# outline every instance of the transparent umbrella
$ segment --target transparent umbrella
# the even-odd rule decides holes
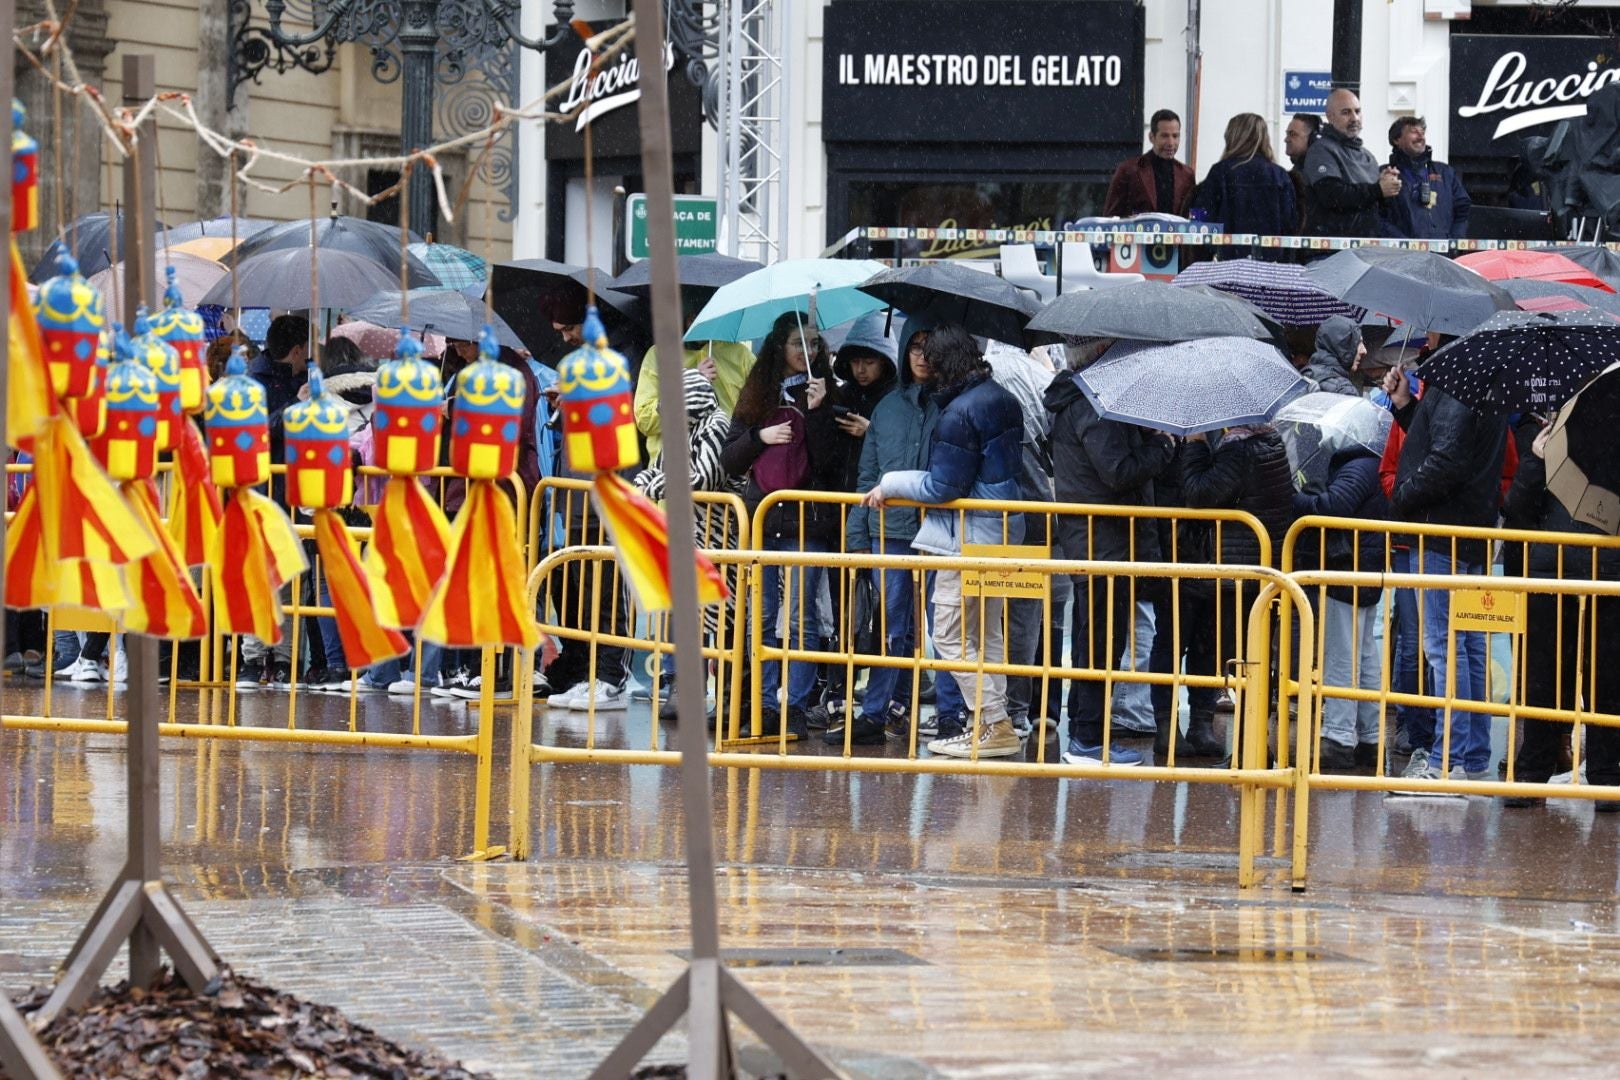
[[[1298,396],[1278,410],[1273,421],[1283,439],[1288,455],[1296,488],[1302,491],[1320,491],[1326,487],[1332,456],[1354,445],[1381,455],[1388,437],[1393,415],[1366,399],[1343,394],[1315,392]]]

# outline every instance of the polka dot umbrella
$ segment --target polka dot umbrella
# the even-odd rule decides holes
[[[1552,410],[1563,404],[1578,388],[1620,354],[1620,323],[1597,311],[1542,312],[1498,312],[1475,329],[1433,354],[1418,371],[1421,378],[1475,409],[1504,414],[1524,410]]]

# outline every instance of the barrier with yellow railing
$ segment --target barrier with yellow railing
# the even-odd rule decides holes
[[[196,680],[179,679],[180,647],[170,649],[167,719],[160,724],[160,734],[173,737],[400,750],[432,750],[471,755],[476,759],[474,852],[490,852],[489,830],[494,708],[511,704],[510,700],[497,702],[493,691],[498,667],[496,650],[481,651],[477,730],[462,734],[439,734],[422,731],[421,649],[413,651],[415,668],[408,730],[367,730],[359,711],[358,672],[351,670],[346,727],[338,729],[300,725],[299,705],[308,694],[296,674],[286,688],[286,723],[284,727],[240,723],[237,678],[238,641],[213,631],[198,644],[199,670]],[[9,729],[64,733],[123,733],[125,722],[115,719],[116,689],[109,679],[104,692],[104,706],[96,717],[56,716],[54,629],[86,629],[118,634],[114,619],[93,613],[50,613],[47,620],[41,708],[38,714],[0,716],[0,725]],[[304,620],[334,614],[332,606],[318,603],[322,566],[318,555],[309,544],[310,570],[287,587],[288,600],[284,605],[291,672],[303,672]],[[524,483],[515,476],[509,479],[515,493],[518,536],[527,536],[530,499]],[[443,466],[423,475],[436,484],[442,502],[448,481],[460,478]],[[197,693],[195,719],[180,719],[180,693]],[[361,480],[387,477],[384,470],[364,466],[356,470]],[[363,543],[370,540],[371,528],[351,525],[345,529]],[[200,575],[203,601],[211,612],[208,575]],[[296,524],[297,533],[308,542],[313,536],[313,526]],[[28,466],[8,465],[7,472],[28,472]],[[109,644],[108,667],[112,668],[113,653]],[[282,474],[285,466],[275,465],[272,472]]]
[[[1283,544],[1283,566],[1318,611],[1314,635],[1302,629],[1298,640],[1309,647],[1308,663],[1298,672],[1292,670],[1292,634],[1280,633],[1279,753],[1286,763],[1290,741],[1297,760],[1292,861],[1295,888],[1305,884],[1310,793],[1312,789],[1377,791],[1438,796],[1517,796],[1620,800],[1620,785],[1587,784],[1581,780],[1583,728],[1620,728],[1620,702],[1607,712],[1595,706],[1611,700],[1606,681],[1616,676],[1599,661],[1599,608],[1609,623],[1620,608],[1620,580],[1600,580],[1599,560],[1620,561],[1620,537],[1493,528],[1474,528],[1313,517],[1296,521]],[[1376,705],[1377,751],[1372,776],[1323,770],[1323,711],[1336,703],[1357,709]],[[1436,709],[1435,734],[1441,755],[1438,778],[1405,777],[1387,765],[1392,706]],[[1525,721],[1571,725],[1571,783],[1524,782],[1517,774],[1518,736]],[[1327,641],[1330,621],[1320,616],[1331,588],[1378,594],[1384,603],[1373,630],[1382,637],[1370,686],[1363,686],[1361,624],[1352,619],[1350,641]],[[1452,736],[1458,716],[1506,719],[1503,775],[1451,778],[1462,752]],[[1442,556],[1452,565],[1462,544],[1505,546],[1504,569],[1514,575],[1385,572],[1397,549]],[[1418,592],[1416,693],[1396,691],[1394,589]],[[1490,662],[1490,641],[1463,643],[1485,653],[1485,691],[1478,695],[1457,684],[1459,634],[1506,634],[1510,660],[1499,676]],[[1351,570],[1300,569],[1302,542],[1314,535],[1319,552],[1330,533],[1373,539],[1379,554],[1367,564],[1355,543]],[[1424,614],[1423,594],[1446,591],[1449,623],[1444,627],[1446,683],[1423,692],[1433,666],[1425,651],[1437,635]],[[1554,652],[1551,701],[1530,701],[1532,682],[1547,679],[1547,671],[1532,672],[1525,641],[1539,633],[1533,647]],[[1357,658],[1344,685],[1327,683],[1323,659],[1338,648]],[[1554,555],[1554,577],[1527,576],[1532,544]],[[1317,704],[1299,707],[1297,733],[1288,739],[1289,702],[1302,693]],[[1489,726],[1484,732],[1487,766],[1492,756]],[[1620,623],[1605,627],[1620,646]],[[1481,564],[1488,571],[1495,552]]]
[[[841,663],[850,666],[901,666],[913,670],[913,710],[905,758],[854,755],[847,723],[843,751],[836,756],[798,752],[784,727],[772,738],[752,741],[745,750],[724,739],[709,760],[718,767],[957,774],[1234,784],[1241,792],[1239,843],[1240,883],[1252,885],[1263,836],[1265,791],[1291,789],[1294,780],[1286,769],[1268,766],[1266,749],[1270,695],[1269,664],[1245,659],[1271,656],[1269,607],[1280,594],[1292,592],[1297,605],[1306,599],[1282,574],[1268,568],[1187,564],[1086,562],[1043,559],[1021,563],[1020,570],[1049,577],[1057,575],[1168,580],[1174,586],[1188,582],[1249,582],[1256,594],[1230,675],[1210,675],[1121,670],[1107,660],[1097,667],[1005,663],[978,656],[970,661],[946,662],[924,656],[920,647],[907,657],[841,651],[837,654],[753,644],[748,657],[755,670],[763,660]],[[1232,760],[1218,768],[1189,768],[1175,763],[1176,730],[1172,732],[1168,764],[1134,767],[1046,762],[1044,740],[1030,762],[917,756],[919,712],[915,708],[916,673],[926,670],[943,677],[949,672],[1102,682],[1107,690],[1124,682],[1170,686],[1178,696],[1181,686],[1226,687],[1236,692]],[[527,856],[531,787],[528,765],[548,763],[675,764],[678,754],[658,749],[660,729],[655,708],[646,748],[603,744],[604,725],[592,702],[587,700],[582,733],[572,721],[547,711],[548,740],[533,740],[532,653],[520,657],[511,761],[509,847],[517,858]],[[745,583],[759,579],[759,569],[831,565],[843,570],[904,572],[915,575],[933,571],[991,574],[1007,569],[1007,559],[828,553],[712,551],[715,562],[736,567]],[[612,548],[568,548],[548,555],[530,576],[530,597],[536,601],[551,578],[573,564],[611,562]],[[720,683],[725,684],[725,659],[739,657],[741,629],[733,619],[705,649],[705,657],[721,662]],[[629,646],[631,639],[594,628],[542,621],[541,630],[555,636]],[[731,706],[725,713],[733,732],[739,720],[739,665],[732,661]],[[1103,739],[1107,747],[1111,734],[1111,708],[1104,694]],[[750,605],[751,625],[758,641],[758,605]],[[645,645],[659,652],[671,651],[666,642]],[[576,740],[577,745],[562,745],[559,736]]]

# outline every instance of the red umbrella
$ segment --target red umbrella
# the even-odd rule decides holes
[[[1473,270],[1488,280],[1525,279],[1559,282],[1593,288],[1608,292],[1616,291],[1587,269],[1565,256],[1549,251],[1524,249],[1481,251],[1459,257],[1456,262]]]
[[[1620,323],[1620,318],[1612,313],[1593,308],[1571,297],[1554,295],[1517,299],[1516,304],[1521,310],[1535,312],[1546,312],[1569,311],[1589,312],[1595,315],[1603,315]]]

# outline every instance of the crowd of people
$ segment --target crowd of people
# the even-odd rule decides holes
[[[1149,151],[1119,164],[1111,179],[1103,207],[1104,216],[1125,217],[1145,213],[1171,214],[1220,224],[1230,234],[1456,239],[1465,237],[1472,201],[1452,166],[1435,159],[1422,117],[1398,117],[1388,130],[1389,155],[1382,164],[1364,142],[1361,103],[1354,92],[1340,88],[1329,95],[1325,116],[1304,112],[1292,116],[1283,134],[1287,169],[1275,157],[1266,121],[1254,113],[1237,114],[1227,123],[1221,157],[1198,182],[1191,168],[1177,160],[1181,136],[1180,116],[1166,108],[1152,114]],[[1261,250],[1255,257],[1283,258],[1283,252]]]

